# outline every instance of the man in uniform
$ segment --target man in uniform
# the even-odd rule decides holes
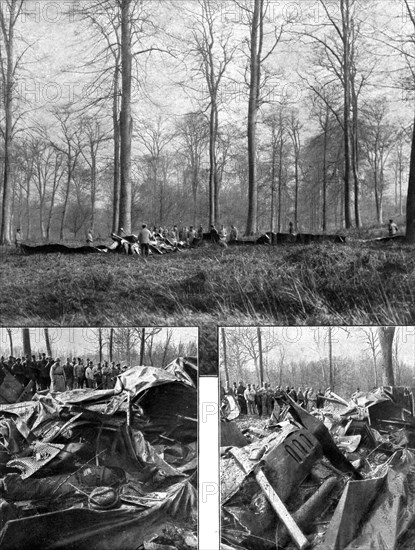
[[[146,224],[143,224],[138,236],[139,241],[140,245],[140,251],[142,256],[144,257],[148,257],[149,255],[149,247],[151,235],[151,233],[148,228]]]

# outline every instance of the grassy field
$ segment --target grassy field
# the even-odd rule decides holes
[[[415,257],[413,247],[396,243],[364,244],[355,242],[347,245],[334,244],[277,246],[271,247],[251,246],[222,249],[210,246],[151,258],[145,263],[141,258],[107,254],[80,256],[47,255],[25,256],[3,250],[0,303],[0,316],[2,325],[171,325],[200,325],[268,323],[272,324],[413,324],[415,320]]]

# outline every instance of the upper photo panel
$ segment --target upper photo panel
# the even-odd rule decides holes
[[[415,262],[411,249],[415,238],[415,151],[413,146],[415,29],[415,4],[409,1],[305,0],[99,0],[58,2],[23,0],[1,0],[0,11],[0,251],[2,258],[0,325],[174,325],[315,324],[412,324],[415,320],[413,301]]]

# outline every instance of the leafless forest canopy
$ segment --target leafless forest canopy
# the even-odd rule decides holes
[[[246,235],[261,231],[287,231],[290,220],[297,231],[332,231],[384,223],[387,218],[405,215],[413,128],[414,15],[412,3],[375,0],[322,0],[290,2],[263,0],[87,0],[62,3],[28,0],[2,0],[0,8],[1,162],[1,241],[10,242],[19,226],[26,241],[83,239],[88,228],[103,238],[122,227],[131,232],[143,222],[164,226],[218,223],[237,225]]]
[[[270,383],[272,388],[290,386],[306,388],[311,387],[324,390],[329,387],[337,393],[348,397],[359,387],[363,392],[382,385],[412,386],[413,378],[413,336],[411,327],[322,327],[289,329],[285,328],[255,327],[221,328],[220,353],[221,384],[225,387],[240,382],[263,385],[264,381]]]

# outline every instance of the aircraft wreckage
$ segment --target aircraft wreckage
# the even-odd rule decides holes
[[[268,420],[228,420],[239,413],[231,395],[226,395],[222,403],[221,440],[221,458],[222,550],[241,548],[255,550],[307,548],[318,550],[408,550],[415,547],[415,424],[413,391],[407,388],[385,387],[369,392],[361,392],[348,403],[334,394],[326,396],[326,405],[323,409],[307,412],[285,394],[283,407]]]
[[[40,254],[59,253],[67,255],[74,254],[122,253],[129,255],[140,255],[137,234],[119,236],[113,232],[111,238],[114,242],[110,245],[86,246],[70,246],[57,243],[50,243],[39,245],[20,244],[22,253],[26,255]],[[232,241],[228,241],[225,245],[234,246],[263,245],[278,245],[322,243],[326,242],[345,243],[347,238],[341,235],[315,234],[289,234],[268,232],[257,236],[253,238],[247,237]],[[210,233],[204,233],[202,239],[195,238],[192,244],[182,241],[174,242],[170,239],[157,233],[150,242],[149,247],[150,254],[161,255],[191,248],[195,248],[213,242]]]
[[[132,367],[118,376],[114,390],[81,389],[63,392],[38,392],[29,400],[6,404],[13,391],[11,380],[5,380],[0,388],[0,491],[0,547],[4,550],[71,548],[75,549],[124,550],[130,548],[147,550],[176,548],[186,550],[197,547],[197,386],[197,364],[194,358],[180,358],[164,369],[152,367]]]

